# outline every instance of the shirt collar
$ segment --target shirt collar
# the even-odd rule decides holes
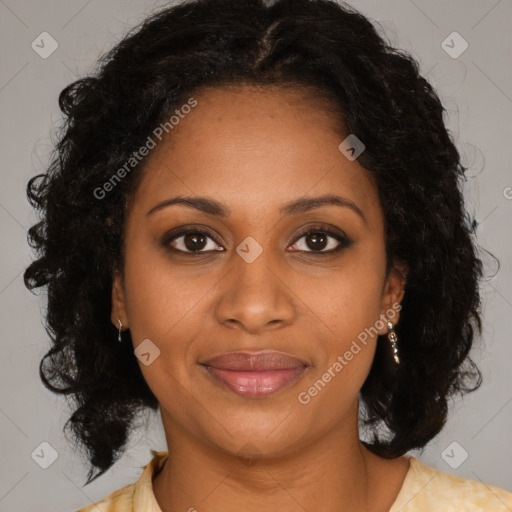
[[[152,459],[145,467],[140,477],[134,485],[133,500],[133,512],[162,512],[154,495],[152,482],[153,478],[162,468],[168,457],[168,452],[164,451],[156,451],[151,448]]]

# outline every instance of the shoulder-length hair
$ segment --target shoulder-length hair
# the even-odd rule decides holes
[[[105,472],[123,453],[137,413],[147,408],[157,409],[158,401],[145,382],[130,343],[118,344],[110,316],[113,271],[122,265],[123,229],[127,203],[137,185],[144,162],[137,162],[127,171],[126,164],[160,124],[164,122],[200,88],[246,84],[303,87],[328,100],[348,134],[355,134],[367,147],[357,161],[375,175],[384,218],[388,270],[396,260],[406,262],[408,273],[400,320],[397,326],[401,364],[395,367],[386,338],[380,335],[373,365],[361,392],[364,414],[363,422],[370,434],[365,446],[381,456],[391,458],[427,444],[444,426],[450,395],[478,388],[482,376],[468,355],[476,333],[481,334],[479,283],[483,269],[472,238],[477,224],[465,210],[461,184],[466,172],[451,136],[443,122],[444,106],[428,81],[420,75],[418,64],[411,56],[385,42],[368,19],[346,4],[325,0],[196,0],[165,8],[145,20],[101,58],[95,72],[68,85],[58,96],[65,121],[47,171],[32,178],[26,189],[30,201],[40,212],[40,221],[29,230],[29,241],[38,255],[23,274],[28,289],[47,287],[46,328],[53,344],[40,363],[40,377],[48,389],[71,397],[75,409],[63,428],[71,428],[77,443],[86,449],[91,464],[86,485]],[[124,166],[126,173],[104,193],[106,184]]]

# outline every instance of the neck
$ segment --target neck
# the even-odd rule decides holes
[[[173,512],[183,510],[222,510],[228,512],[243,510],[248,512],[321,510],[325,512],[354,511],[388,511],[406,475],[403,459],[400,463],[401,473],[397,474],[398,465],[393,463],[393,471],[389,472],[391,461],[385,461],[370,453],[359,441],[357,428],[339,428],[326,433],[312,444],[288,451],[285,455],[271,458],[263,457],[245,460],[207,445],[192,435],[167,421],[166,429],[169,457],[160,473],[153,479],[153,487],[156,498],[163,512]]]

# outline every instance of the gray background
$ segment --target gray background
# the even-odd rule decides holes
[[[42,325],[41,313],[46,298],[30,294],[23,286],[22,273],[31,258],[25,235],[35,218],[25,198],[26,180],[46,167],[60,118],[56,97],[64,86],[90,70],[96,59],[134,25],[164,3],[138,0],[55,0],[43,2],[34,0],[0,0],[0,26],[2,57],[0,80],[0,140],[2,146],[0,204],[0,320],[2,330],[0,368],[0,511],[72,512],[135,480],[150,457],[149,448],[167,449],[158,415],[148,415],[147,432],[143,425],[131,441],[125,456],[98,481],[81,489],[86,474],[84,460],[63,437],[62,428],[69,414],[64,400],[48,392],[39,380],[38,365],[49,343]],[[481,390],[453,403],[453,413],[442,433],[420,454],[412,454],[440,470],[512,490],[512,389],[510,385],[512,294],[511,250],[512,176],[509,165],[512,160],[511,127],[512,95],[511,37],[512,3],[508,0],[386,0],[354,0],[350,3],[379,24],[393,44],[406,50],[419,60],[422,72],[437,89],[447,110],[446,122],[473,177],[465,186],[466,205],[480,223],[478,230],[479,243],[501,259],[501,271],[481,286],[485,304],[484,337],[473,353],[485,376]],[[31,457],[32,452],[45,440],[58,452],[58,459],[47,469],[42,469]],[[440,45],[455,30],[470,44],[467,50],[455,60]],[[58,49],[44,60],[30,46],[46,30],[58,43]],[[493,275],[496,268],[493,260],[483,254],[488,275]],[[469,458],[460,464],[466,450]]]

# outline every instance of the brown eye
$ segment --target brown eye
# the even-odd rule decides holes
[[[213,239],[211,235],[204,231],[198,230],[197,229],[193,230],[184,230],[171,236],[166,236],[162,242],[163,246],[171,246],[172,249],[178,252],[189,253],[198,253],[224,250],[221,246],[219,250],[218,245]]]
[[[349,246],[352,245],[352,241],[346,237],[328,230],[310,229],[298,238],[291,247],[295,251],[301,251],[311,253],[317,253],[318,255],[331,254]],[[304,242],[300,242],[303,238]]]
[[[328,236],[323,233],[317,232],[319,233],[312,233],[305,236],[306,245],[313,250],[323,250],[328,244]]]
[[[183,236],[183,243],[187,250],[193,251],[202,250],[207,244],[207,237],[200,233],[190,233]]]

